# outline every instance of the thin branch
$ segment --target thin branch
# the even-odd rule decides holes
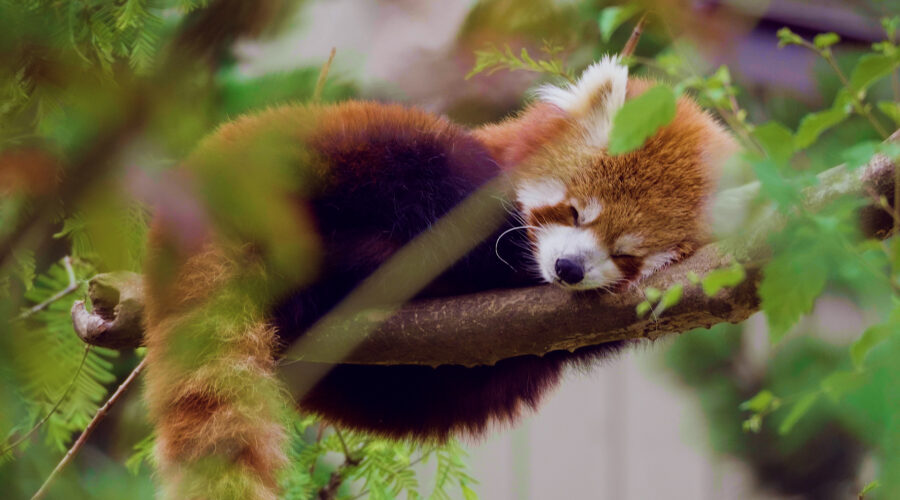
[[[348,468],[356,466],[362,461],[358,458],[355,458],[350,451],[340,430],[337,426],[333,426],[334,430],[342,446],[345,457],[344,462],[335,470],[331,474],[328,483],[318,491],[317,498],[321,500],[330,500],[336,497],[337,492],[343,482],[345,473]]]
[[[145,366],[145,359],[142,359],[106,402],[98,411],[79,437],[44,482],[40,488],[31,499],[36,500],[43,498],[52,482],[55,478],[75,456],[85,443],[90,435],[106,415],[112,406],[119,400],[122,395],[142,371]]]
[[[434,448],[431,448],[421,454],[418,458],[414,460],[409,462],[405,468],[409,469],[419,463],[426,459],[434,452]],[[349,499],[350,500],[356,500],[363,497],[369,493],[369,489],[367,487]],[[390,477],[394,477],[398,474],[395,472],[390,472]]]
[[[20,314],[18,318],[20,320],[25,319],[46,308],[51,304],[63,298],[78,289],[80,285],[77,280],[74,271],[71,258],[70,256],[66,256],[63,260],[65,269],[69,279],[69,283],[66,288],[58,292],[44,301],[34,306]]]
[[[83,368],[92,346],[86,344],[83,356],[75,373],[66,389],[47,414],[38,422],[25,434],[17,440],[0,451],[0,458],[13,450],[28,439],[41,427],[45,424],[67,398],[74,386]]]
[[[332,64],[336,54],[336,49],[334,46],[331,50],[329,57],[321,69],[317,80],[314,92],[311,99],[312,102],[317,103],[321,100],[322,93]]]
[[[645,12],[641,17],[635,26],[629,38],[621,52],[621,56],[623,59],[631,56],[634,52],[642,34],[646,23],[647,15]]]
[[[358,459],[356,459],[350,451],[344,438],[340,430],[336,425],[334,427],[335,432],[340,442],[347,461],[354,465],[358,464]]]

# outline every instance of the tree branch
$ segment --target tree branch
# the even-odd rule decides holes
[[[97,412],[91,421],[55,468],[32,498],[32,500],[38,500],[44,497],[50,485],[55,478],[74,457],[83,446],[90,435],[112,407],[142,371],[145,365],[143,358],[106,402]]]
[[[757,290],[763,266],[769,255],[766,238],[784,226],[787,218],[771,207],[737,236],[705,246],[688,259],[663,270],[641,283],[641,288],[652,286],[663,290],[678,283],[685,285],[681,301],[658,317],[640,318],[636,313],[637,304],[646,299],[638,286],[618,295],[594,291],[573,293],[549,286],[487,292],[459,297],[419,301],[407,304],[396,310],[372,309],[356,313],[353,318],[337,321],[304,336],[300,360],[325,363],[459,365],[467,366],[492,364],[502,359],[528,354],[541,355],[554,350],[567,350],[622,339],[653,338],[725,322],[736,323],[744,320],[759,309]],[[804,208],[814,213],[843,195],[868,195],[893,201],[894,162],[878,154],[864,167],[852,172],[840,166],[819,174],[819,184],[805,191]],[[744,266],[747,278],[740,284],[710,297],[686,278],[690,271],[701,276],[715,269],[732,265],[736,260]],[[733,214],[744,211],[760,192],[757,182],[721,193],[712,211],[725,220],[735,220]],[[876,203],[861,212],[861,223],[866,235],[883,238],[892,233],[892,216]],[[335,353],[359,339],[358,345],[348,356],[336,358]],[[891,137],[898,140],[899,131]]]
[[[72,264],[72,260],[70,256],[66,256],[63,260],[64,265],[69,281],[68,285],[63,289],[42,302],[30,308],[19,315],[18,320],[25,319],[38,312],[43,310],[53,303],[65,297],[79,288],[79,284],[75,276]]]

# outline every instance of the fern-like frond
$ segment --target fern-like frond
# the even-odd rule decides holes
[[[39,432],[50,447],[61,451],[65,450],[74,433],[82,430],[91,419],[107,395],[107,385],[115,380],[110,360],[118,355],[116,351],[99,348],[91,349],[80,367],[85,346],[73,331],[69,310],[73,300],[59,300],[29,317],[27,325],[13,342],[17,353],[12,376],[16,381],[30,417],[28,422],[19,425],[19,429],[28,428],[49,415]],[[68,272],[58,263],[35,279],[33,288],[25,294],[26,299],[36,305],[69,286]],[[93,268],[78,262],[75,266],[76,276],[83,278],[93,273]]]

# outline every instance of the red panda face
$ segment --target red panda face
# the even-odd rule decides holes
[[[573,289],[601,288],[616,291],[682,257],[692,249],[701,230],[692,218],[680,219],[664,211],[655,211],[651,205],[652,197],[638,198],[604,189],[601,178],[587,184],[571,180],[567,182],[551,177],[521,182],[517,191],[518,201],[528,228],[536,264],[543,280]],[[675,212],[694,211],[697,207],[677,207]]]
[[[564,88],[544,87],[537,92],[544,108],[548,103],[567,116],[565,130],[548,139],[517,167],[516,199],[532,244],[535,261],[543,280],[572,289],[602,288],[616,291],[689,254],[707,238],[706,206],[713,193],[719,167],[734,149],[733,140],[713,119],[686,97],[679,99],[674,121],[662,128],[639,149],[627,154],[612,156],[607,153],[608,137],[613,117],[627,97],[641,93],[653,84],[640,80],[628,81],[626,68],[611,58],[605,58],[587,69],[577,83]]]

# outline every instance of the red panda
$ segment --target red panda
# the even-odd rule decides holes
[[[285,106],[238,119],[221,127],[183,163],[188,173],[196,165],[255,147],[262,135],[300,146],[287,155],[287,166],[302,170],[303,184],[271,195],[292,198],[315,224],[321,250],[317,276],[293,290],[273,292],[273,300],[258,304],[244,286],[223,290],[223,282],[259,267],[255,276],[276,276],[245,247],[223,249],[221,235],[209,232],[193,247],[179,249],[175,233],[163,217],[155,223],[147,267],[147,398],[157,431],[157,452],[167,498],[277,498],[277,471],[284,462],[284,433],[280,412],[284,394],[274,376],[275,361],[281,349],[300,336],[388,258],[484,184],[500,175],[513,178],[517,210],[488,237],[418,294],[432,297],[550,282],[574,290],[594,288],[619,289],[692,252],[706,238],[705,205],[713,191],[719,165],[733,148],[732,140],[713,119],[686,97],[680,98],[675,119],[634,152],[614,157],[606,153],[612,117],[628,97],[642,93],[650,83],[628,79],[626,68],[608,57],[587,69],[577,83],[566,87],[547,86],[538,91],[538,100],[516,118],[471,131],[423,111],[373,102]],[[333,424],[395,438],[442,440],[454,434],[481,435],[490,423],[510,422],[524,410],[537,407],[543,394],[557,383],[566,364],[588,362],[621,347],[621,342],[582,349],[506,359],[493,366],[461,367],[335,365],[297,402],[301,410],[317,413]],[[210,320],[203,308],[207,303],[234,311],[227,322]],[[183,353],[185,335],[216,343],[214,347]],[[500,235],[519,227],[525,231],[498,240]],[[497,241],[505,261],[495,255]]]

